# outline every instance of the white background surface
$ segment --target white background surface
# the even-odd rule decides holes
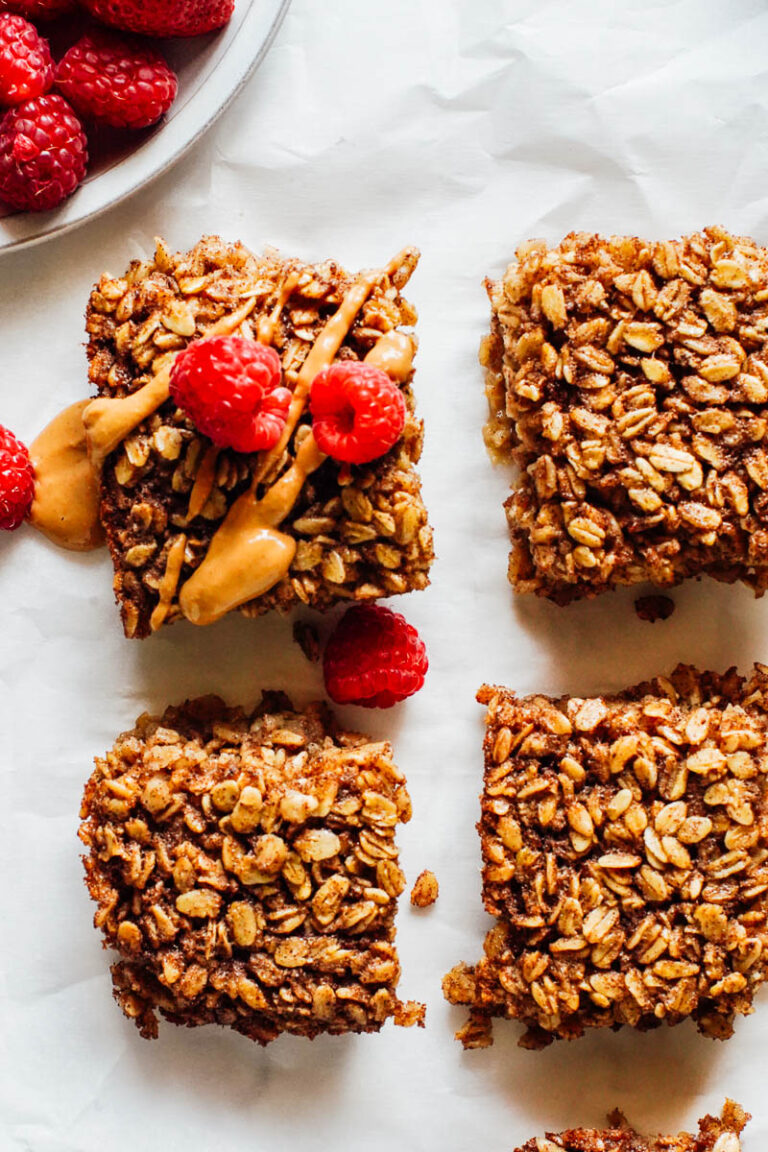
[[[162,1028],[158,1042],[145,1043],[112,1002],[108,974],[82,880],[76,835],[78,800],[92,760],[141,710],[211,689],[250,705],[262,686],[288,686],[300,702],[320,692],[320,675],[290,642],[290,621],[230,619],[206,631],[180,625],[143,644],[123,641],[111,594],[107,556],[71,557],[26,530],[0,540],[0,1149],[4,1152],[182,1152],[407,1148],[425,1152],[508,1152],[530,1135],[578,1123],[596,1123],[617,1104],[642,1127],[675,1131],[732,1094],[755,1114],[744,1152],[765,1149],[768,1125],[763,1053],[768,1035],[768,993],[726,1044],[703,1039],[688,1025],[644,1035],[601,1033],[536,1054],[515,1048],[519,1028],[499,1023],[493,1049],[464,1054],[451,1036],[463,1017],[441,1001],[440,977],[456,960],[477,958],[488,921],[480,907],[477,820],[482,715],[472,696],[483,678],[530,690],[586,692],[619,687],[688,659],[716,669],[768,658],[767,607],[743,588],[690,583],[678,592],[672,620],[651,626],[636,620],[629,593],[566,608],[514,599],[506,583],[505,476],[487,463],[479,432],[485,409],[475,351],[488,318],[482,275],[498,274],[520,240],[538,234],[554,242],[573,227],[670,237],[715,221],[768,242],[765,202],[768,168],[768,10],[761,0],[295,0],[269,59],[210,136],[170,174],[97,222],[50,245],[0,260],[0,420],[28,439],[61,407],[85,394],[82,314],[90,285],[103,269],[119,274],[131,257],[150,251],[157,232],[181,248],[208,231],[311,258],[336,257],[352,268],[383,263],[406,242],[419,244],[424,260],[408,291],[421,313],[417,393],[428,428],[423,473],[439,552],[432,589],[396,603],[423,632],[433,663],[425,691],[390,714],[349,710],[349,720],[392,737],[414,799],[414,820],[400,835],[409,880],[430,866],[441,880],[441,900],[426,912],[400,911],[403,994],[429,1002],[427,1031],[386,1030],[379,1037],[279,1041],[265,1051],[224,1031]]]

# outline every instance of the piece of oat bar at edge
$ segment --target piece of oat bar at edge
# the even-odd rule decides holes
[[[181,348],[251,302],[253,306],[236,331],[270,341],[281,357],[286,385],[292,387],[319,334],[360,279],[332,261],[311,265],[270,252],[257,257],[243,246],[208,236],[186,254],[174,254],[160,241],[153,260],[133,263],[123,279],[103,277],[90,296],[86,320],[90,379],[101,397],[125,397],[147,384]],[[216,450],[169,399],[108,456],[103,471],[101,514],[115,568],[115,587],[127,636],[140,638],[181,616],[177,593],[203,560],[214,534],[237,498],[248,490],[264,456]],[[296,554],[286,575],[272,588],[240,608],[246,616],[303,604],[324,610],[341,601],[368,601],[426,587],[434,553],[416,465],[421,453],[423,425],[414,415],[411,368],[401,386],[408,410],[402,437],[386,455],[364,466],[341,465],[329,458],[307,481],[281,528],[297,540]],[[378,278],[352,320],[335,359],[363,360],[384,335],[412,328],[417,312],[400,293],[419,260],[416,249],[407,249]],[[305,411],[271,477],[291,466],[299,437],[306,435],[310,415]]]
[[[648,1028],[692,1017],[702,1033],[723,1039],[732,1033],[734,1015],[751,1013],[754,993],[765,977],[768,900],[766,708],[768,668],[758,664],[747,680],[732,670],[721,676],[680,665],[668,680],[661,677],[616,695],[592,698],[517,697],[507,689],[483,686],[477,698],[487,706],[481,833],[484,905],[498,921],[486,937],[483,959],[473,967],[458,965],[444,980],[446,998],[471,1008],[470,1020],[457,1036],[469,1047],[491,1043],[491,1017],[515,1018],[527,1026],[522,1046],[540,1047],[555,1038],[574,1038],[592,1026]]]
[[[512,543],[508,578],[517,591],[535,593],[563,604],[616,586],[648,581],[664,587],[703,573],[727,582],[742,580],[761,595],[768,584],[768,462],[765,449],[768,408],[768,252],[749,239],[731,236],[721,228],[712,228],[673,242],[573,233],[554,249],[539,241],[524,245],[500,281],[486,283],[492,306],[491,332],[481,348],[490,412],[485,439],[493,458],[514,460],[518,472],[506,508]]]
[[[727,1100],[720,1117],[707,1115],[699,1123],[699,1130],[696,1135],[684,1132],[672,1136],[643,1137],[628,1125],[620,1113],[614,1113],[608,1118],[612,1128],[606,1130],[574,1129],[529,1140],[515,1152],[741,1152],[741,1133],[751,1117],[735,1102]]]
[[[406,1026],[423,1021],[423,1006],[396,998],[400,969],[394,941],[397,899],[405,884],[394,836],[397,825],[410,819],[410,798],[389,746],[338,729],[330,712],[319,704],[295,713],[286,697],[266,693],[261,706],[251,717],[211,696],[168,709],[160,719],[144,715],[97,764],[84,792],[80,837],[90,851],[84,859],[88,889],[98,908],[94,918],[107,946],[121,955],[112,968],[115,998],[146,1038],[157,1036],[157,1013],[179,1025],[223,1024],[264,1045],[285,1031],[311,1038],[320,1033],[377,1032],[389,1017]]]

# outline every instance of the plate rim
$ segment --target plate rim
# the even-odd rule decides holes
[[[285,19],[292,0],[273,0],[270,23],[266,35],[261,39],[258,49],[238,76],[237,80],[220,103],[186,136],[138,183],[132,183],[127,187],[120,187],[102,203],[73,217],[61,219],[38,233],[10,238],[5,243],[0,237],[0,258],[58,238],[97,218],[149,185],[164,174],[188,152],[213,125],[238,96],[268,53]],[[232,43],[218,61],[210,76],[204,81],[188,102],[180,115],[185,115],[204,94],[212,77],[225,63],[237,42],[248,36],[249,28],[258,20],[262,19],[265,0],[252,0]],[[137,159],[137,153],[132,153],[112,168],[97,176],[96,180],[115,172],[124,164],[129,164]],[[164,137],[161,132],[145,143],[151,146]],[[27,213],[30,224],[40,218]]]

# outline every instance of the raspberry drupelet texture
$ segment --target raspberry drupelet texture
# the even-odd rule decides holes
[[[383,371],[375,366],[357,362],[339,362],[320,372],[313,381],[310,398],[314,436],[321,450],[335,460],[353,464],[367,463],[385,454],[401,436],[405,420],[405,404],[401,391]]]
[[[234,10],[234,0],[82,0],[84,7],[104,23],[122,30],[158,37],[202,35],[223,27],[230,19]]]
[[[325,649],[323,666],[326,689],[331,699],[338,703],[352,703],[367,707],[388,708],[419,691],[423,685],[428,667],[426,649],[416,629],[399,614],[378,605],[362,605],[349,608],[331,636]]]
[[[155,123],[168,111],[176,96],[177,78],[160,53],[146,45],[107,32],[94,32],[83,37],[69,49],[60,62],[56,71],[57,86],[79,115],[88,120],[114,127],[140,129]]]
[[[31,20],[47,20],[56,18],[66,13],[74,11],[77,6],[76,0],[0,0],[0,11],[7,11],[21,14]]]
[[[0,425],[0,530],[14,530],[22,523],[30,507],[34,494],[34,472],[27,448],[7,429]]]
[[[49,89],[53,83],[55,67],[47,41],[41,37],[33,25],[21,15],[7,14],[0,11],[0,105],[11,106],[41,95]]]
[[[88,158],[86,138],[79,120],[62,96],[50,94],[26,101],[8,111],[0,122],[0,199],[16,209],[38,211],[52,209],[74,192],[84,177]]]
[[[282,385],[280,358],[273,348],[241,336],[234,335],[205,338],[195,341],[179,354],[173,365],[170,384],[171,395],[200,431],[218,445],[246,453],[267,450],[277,443],[285,425],[291,398],[291,392]]]

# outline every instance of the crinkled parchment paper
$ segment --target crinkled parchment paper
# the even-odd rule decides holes
[[[506,1152],[533,1133],[600,1120],[615,1105],[646,1128],[677,1131],[731,1093],[755,1114],[745,1152],[764,1148],[768,1129],[763,1050],[768,1042],[768,993],[728,1043],[711,1042],[687,1026],[642,1035],[602,1033],[536,1054],[516,1048],[517,1026],[500,1024],[493,1049],[464,1054],[451,1036],[462,1015],[441,1001],[440,977],[456,960],[477,958],[487,921],[479,900],[478,804],[482,712],[472,697],[483,680],[554,692],[617,688],[686,660],[719,668],[768,658],[768,607],[743,588],[691,583],[676,592],[677,612],[654,626],[637,620],[629,591],[565,609],[513,597],[505,580],[507,544],[502,507],[509,477],[488,464],[479,434],[485,406],[475,351],[488,319],[482,277],[500,272],[520,240],[537,235],[554,242],[573,227],[671,237],[715,221],[768,243],[767,192],[768,7],[758,0],[295,0],[273,50],[235,105],[183,163],[121,207],[68,237],[0,261],[0,420],[29,439],[58,409],[86,392],[82,315],[89,286],[103,269],[118,273],[160,233],[181,248],[209,231],[313,258],[335,257],[351,268],[383,263],[406,242],[419,244],[424,258],[409,290],[421,314],[417,389],[428,432],[422,470],[439,552],[432,588],[397,604],[422,631],[432,655],[428,685],[416,699],[387,714],[349,710],[348,721],[392,738],[411,785],[415,817],[400,837],[410,881],[426,866],[438,874],[442,896],[429,911],[400,910],[403,993],[429,1002],[427,1030],[308,1042],[285,1038],[264,1051],[225,1031],[162,1028],[158,1042],[144,1043],[112,1002],[108,972],[82,881],[76,830],[80,794],[92,761],[141,711],[208,690],[251,704],[262,686],[288,687],[301,702],[321,692],[320,674],[291,642],[290,620],[231,618],[207,631],[179,625],[142,644],[123,641],[111,596],[111,571],[106,556],[68,557],[25,530],[0,540],[0,861],[0,1148],[5,1152],[200,1152],[287,1148]]]

